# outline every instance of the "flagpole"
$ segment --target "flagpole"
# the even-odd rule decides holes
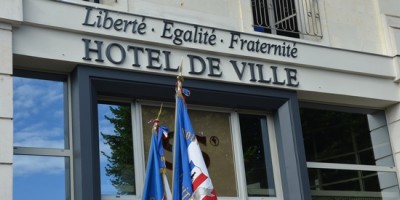
[[[160,120],[159,119],[162,112],[163,104],[164,103],[161,103],[159,112],[158,113],[157,118],[156,118],[154,123],[156,127],[155,128],[153,124],[153,128],[154,132],[158,138],[159,131],[158,128],[159,128],[159,124]],[[162,170],[162,174],[164,174],[166,169],[164,167]],[[164,159],[165,161],[165,158],[161,158]]]
[[[175,134],[174,133],[173,149],[172,154],[173,152],[173,161],[172,174],[174,175],[176,159],[176,153],[174,153],[178,150],[176,149],[177,145],[176,144],[178,135],[177,124],[177,118],[178,112],[177,114],[178,103],[177,99],[178,95],[182,95],[182,84],[183,78],[182,73],[183,57],[182,55],[181,62],[178,69],[179,71],[179,73],[177,77],[176,91],[175,100],[175,118],[174,122],[175,122],[174,126],[174,130]],[[174,178],[172,178],[172,195],[174,198]]]

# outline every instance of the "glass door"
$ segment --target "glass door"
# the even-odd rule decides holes
[[[280,176],[273,117],[271,115],[246,111],[237,112],[230,109],[188,105],[190,119],[194,130],[218,198],[223,199],[282,199],[282,191],[280,183]],[[98,102],[98,108],[100,171],[102,199],[139,199],[142,193],[150,143],[152,125],[151,120],[157,118],[162,102],[139,101],[129,103],[116,101]],[[162,111],[159,118],[160,124],[169,127],[168,137],[163,139],[163,143],[167,168],[166,174],[170,185],[172,188],[172,159],[175,113],[174,104],[163,104]]]

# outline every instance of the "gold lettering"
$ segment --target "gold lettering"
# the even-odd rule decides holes
[[[188,192],[187,188],[182,187],[182,200],[183,200],[190,197],[190,193]]]
[[[190,132],[187,132],[186,135],[186,139],[189,139],[191,136]]]

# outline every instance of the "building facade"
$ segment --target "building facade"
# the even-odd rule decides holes
[[[172,169],[172,157],[175,83],[179,64],[183,65],[184,86],[192,92],[187,102],[192,122],[218,197],[222,199],[267,199],[304,200],[313,199],[390,200],[399,199],[400,143],[400,2],[396,0],[242,0],[238,1],[142,0],[1,0],[0,10],[0,199],[58,199],[81,200],[141,199],[151,128],[147,122],[155,118],[162,103],[161,123],[170,127],[169,137],[164,140],[167,168]],[[171,180],[171,173],[168,169],[167,175]]]

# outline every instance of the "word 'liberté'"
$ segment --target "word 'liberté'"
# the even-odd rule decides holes
[[[171,65],[171,51],[162,50],[131,45],[122,45],[118,43],[112,43],[106,44],[102,41],[98,40],[94,40],[83,38],[85,55],[82,59],[89,62],[93,60],[99,63],[110,62],[116,65],[124,64],[127,60],[131,61],[130,65],[135,68],[139,68],[143,66],[143,62],[147,62],[146,68],[150,70],[161,70],[174,72],[178,71],[178,65]],[[235,60],[230,60],[229,62],[232,68],[224,68],[224,70],[233,70],[237,76],[238,80],[243,81],[257,82],[262,84],[285,85],[291,87],[299,87],[299,82],[297,79],[297,70],[292,68],[285,68],[274,66],[267,67],[260,63],[244,62],[239,62]],[[194,54],[187,54],[189,61],[190,69],[189,74],[196,76],[202,76],[206,75],[209,77],[221,78],[223,76],[223,72],[221,68],[221,59],[217,57],[213,57],[209,56],[205,58]],[[249,75],[248,81],[243,79]]]
[[[137,33],[141,35],[145,34],[147,26],[145,22],[144,21],[144,16],[140,22],[139,23],[138,19],[130,20],[120,18],[116,18],[116,19],[110,16],[109,15],[109,11],[107,10],[98,10],[98,12],[94,19],[93,20],[92,12],[93,8],[89,7],[86,7],[86,14],[85,19],[82,25],[87,26],[99,28],[109,29],[113,29],[117,31],[128,32],[135,34]]]

